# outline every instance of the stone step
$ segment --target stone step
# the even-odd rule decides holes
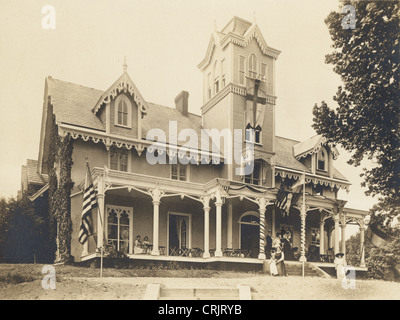
[[[203,288],[169,287],[159,284],[148,284],[144,298],[144,300],[251,300],[251,291],[249,286],[238,285],[237,287],[207,287]]]
[[[231,288],[161,288],[160,293],[160,297],[172,297],[176,296],[185,297],[206,297],[204,296],[213,297],[239,297],[239,292],[237,288],[229,289]]]

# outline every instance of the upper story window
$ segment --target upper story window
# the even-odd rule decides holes
[[[249,77],[252,78],[257,78],[258,71],[257,64],[257,57],[253,54],[251,54],[249,58]]]
[[[245,83],[245,57],[243,56],[239,56],[239,84],[244,85]]]
[[[215,61],[214,66],[214,91],[216,95],[219,91],[219,77],[220,75],[219,70],[219,66],[218,61]]]
[[[267,65],[263,63],[261,63],[260,74],[261,78],[263,81],[267,81]]]
[[[128,170],[128,151],[124,149],[118,149],[114,147],[111,147],[109,153],[110,151],[110,169],[115,170],[127,172]]]
[[[187,165],[184,165],[180,163],[176,164],[171,164],[171,179],[175,180],[186,181],[188,180],[187,171]]]
[[[323,148],[318,152],[317,157],[317,170],[326,171],[327,171],[327,162],[328,158],[327,156],[327,152],[325,148]]]
[[[248,124],[245,130],[245,141],[255,143],[261,144],[261,131],[259,127],[253,130],[250,126],[250,124]]]
[[[127,127],[131,127],[131,117],[132,107],[130,102],[127,96],[123,95],[119,95],[115,101],[115,124],[121,126]]]
[[[259,185],[261,184],[262,170],[262,163],[259,161],[254,161],[254,166],[253,171],[250,175],[246,175],[245,178],[245,183],[251,183],[249,184]]]
[[[226,71],[225,60],[224,58],[221,62],[221,88],[224,88],[226,84],[225,75]]]
[[[208,97],[208,99],[210,99],[212,95],[212,88],[211,90],[212,85],[211,82],[212,84],[211,79],[211,74],[210,72],[207,76],[207,87],[208,93],[207,91]]]

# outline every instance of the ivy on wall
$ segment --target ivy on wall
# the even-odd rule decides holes
[[[53,123],[50,142],[50,149],[48,161],[49,189],[49,211],[51,219],[52,241],[57,244],[55,251],[58,246],[58,254],[61,262],[67,262],[71,261],[71,244],[72,224],[70,212],[70,197],[73,184],[71,178],[73,144],[73,140],[69,134],[62,138],[58,134],[58,128],[55,122],[55,118],[53,115]]]

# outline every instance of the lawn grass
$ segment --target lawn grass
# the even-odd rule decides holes
[[[125,269],[107,268],[103,268],[103,277],[149,277],[172,278],[213,278],[224,277],[241,278],[250,276],[256,274],[256,272],[245,272],[223,271],[196,269],[182,269],[174,268],[170,269],[161,267],[152,266],[147,268],[142,267]],[[42,270],[45,265],[41,264],[0,264],[0,285],[9,284],[14,284],[39,280],[43,279],[47,272],[42,273]],[[83,267],[71,265],[55,265],[56,277],[57,281],[61,281],[65,278],[78,277],[90,278],[95,277],[100,277],[100,268],[95,268]]]

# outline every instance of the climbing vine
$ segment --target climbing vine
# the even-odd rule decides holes
[[[62,138],[58,134],[58,128],[53,118],[53,125],[50,142],[50,149],[48,161],[49,175],[49,208],[53,233],[51,239],[57,239],[58,243],[59,257],[62,262],[69,262],[71,259],[71,244],[72,224],[70,212],[70,197],[73,184],[71,178],[73,144],[73,140],[69,134]]]

